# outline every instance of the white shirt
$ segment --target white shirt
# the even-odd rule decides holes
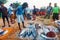
[[[26,10],[27,14],[30,13],[31,10],[28,8],[24,9]]]

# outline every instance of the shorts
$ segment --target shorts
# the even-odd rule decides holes
[[[24,22],[24,18],[23,15],[16,15],[17,19],[17,22],[20,23],[21,21]]]
[[[7,21],[9,21],[8,18],[8,16],[2,16],[3,21],[5,21],[5,17]]]
[[[54,13],[53,15],[53,19],[55,22],[55,19],[59,20],[59,14],[57,13],[58,14]]]

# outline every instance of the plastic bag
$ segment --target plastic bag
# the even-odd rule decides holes
[[[60,25],[60,20],[58,20],[54,22],[57,24]]]
[[[0,29],[0,34],[1,36],[4,32],[4,30]]]

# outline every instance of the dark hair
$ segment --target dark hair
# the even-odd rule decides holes
[[[51,4],[51,3],[52,2],[48,3]]]
[[[13,4],[10,4],[11,7]]]
[[[25,2],[21,5],[24,7],[28,7],[28,3],[26,2]]]
[[[35,6],[36,5],[32,6],[35,7]]]
[[[58,3],[53,3],[56,4]]]

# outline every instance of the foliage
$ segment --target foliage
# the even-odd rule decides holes
[[[3,2],[4,4],[8,1],[6,0],[0,0],[0,2]]]
[[[20,4],[19,2],[16,2],[12,4],[12,6],[14,9],[18,7]]]

